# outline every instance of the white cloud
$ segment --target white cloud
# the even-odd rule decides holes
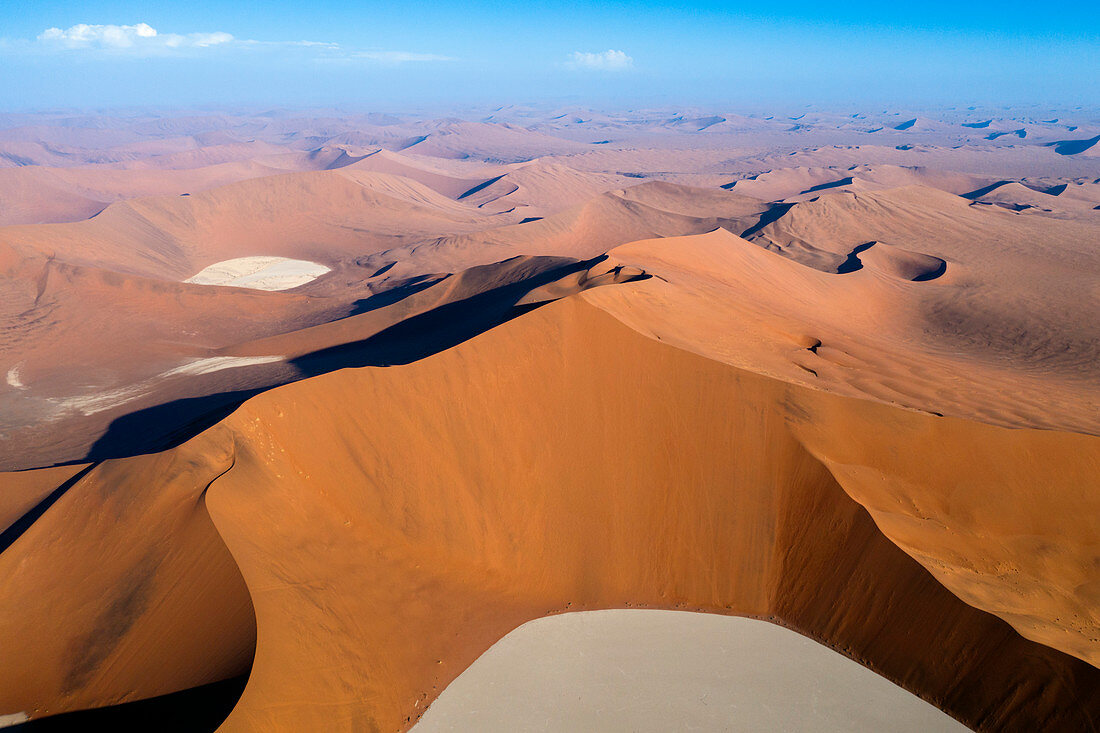
[[[98,49],[118,51],[142,52],[186,48],[205,48],[230,43],[235,39],[231,34],[223,32],[209,32],[185,34],[162,34],[145,22],[132,25],[100,25],[78,24],[65,29],[54,27],[47,29],[36,37],[39,42],[49,47],[64,49]]]
[[[580,69],[589,69],[605,71],[625,71],[633,68],[633,59],[621,50],[609,50],[602,52],[594,53],[577,51],[572,53],[568,64],[571,68]]]
[[[173,55],[191,50],[225,47],[243,49],[284,48],[297,48],[311,56],[314,60],[343,62],[366,61],[387,65],[394,65],[412,62],[452,61],[452,57],[436,54],[401,51],[369,50],[341,47],[338,43],[303,40],[297,41],[266,41],[250,39],[239,39],[228,33],[219,31],[183,34],[161,33],[147,23],[137,23],[132,25],[78,24],[64,29],[55,27],[49,28],[38,35],[34,43],[24,41],[6,42],[0,39],[0,47],[42,53],[80,51],[98,51],[113,55],[142,57],[157,55]]]
[[[295,47],[314,48],[320,50],[329,50],[336,51],[340,50],[339,44],[331,42],[307,41],[309,40],[295,41],[263,41],[251,39],[237,39],[235,38],[232,43],[244,46],[259,47]]]
[[[375,61],[391,64],[396,64],[408,62],[451,61],[456,59],[448,56],[434,54],[398,51],[364,51],[350,54],[350,57]]]

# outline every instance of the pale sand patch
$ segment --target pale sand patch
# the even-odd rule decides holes
[[[76,411],[88,416],[134,401],[144,395],[147,391],[142,383],[137,385],[60,398],[46,398],[47,402],[64,412]]]
[[[788,629],[753,619],[674,611],[612,610],[563,614],[526,623],[499,641],[446,688],[413,729],[414,733],[536,731],[739,731],[892,732],[897,733],[960,732],[968,729],[930,704],[841,655]]]
[[[284,357],[276,355],[269,356],[241,357],[222,356],[197,359],[161,373],[156,379],[180,375],[197,375],[206,374],[227,369],[281,361]]]
[[[24,711],[10,714],[0,715],[0,728],[4,728],[20,724],[28,721],[29,717]]]
[[[297,287],[312,281],[331,270],[327,266],[309,261],[270,256],[254,256],[227,260],[210,265],[183,282],[193,284],[237,287],[271,291],[280,291]]]
[[[277,362],[283,360],[282,356],[272,355],[251,357],[214,357],[195,359],[161,373],[154,377],[125,387],[62,398],[47,398],[48,402],[63,410],[76,410],[88,416],[131,402],[150,392],[158,382],[166,378],[178,376],[193,376],[207,374],[227,369]]]
[[[25,389],[25,384],[21,381],[20,372],[22,362],[14,366],[9,369],[6,376],[6,381],[9,386],[18,389]]]

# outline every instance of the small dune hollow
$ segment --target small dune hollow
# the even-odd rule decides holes
[[[847,262],[838,269],[839,273],[853,272],[865,266],[888,276],[907,281],[922,282],[936,279],[945,274],[947,267],[946,261],[938,257],[879,242],[870,242],[854,249],[848,256]]]

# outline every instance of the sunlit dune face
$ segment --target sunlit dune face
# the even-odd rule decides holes
[[[210,265],[183,282],[191,284],[236,287],[268,291],[280,291],[292,289],[306,284],[329,272],[331,268],[310,261],[270,256],[253,256],[227,260]]]

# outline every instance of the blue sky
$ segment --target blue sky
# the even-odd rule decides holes
[[[1097,104],[1100,98],[1100,4],[1081,3],[1069,11],[1012,0],[997,2],[735,2],[657,3],[635,2],[488,2],[472,0],[425,3],[298,1],[292,2],[5,2],[0,10],[0,108],[223,105],[341,106],[371,108],[536,102],[618,105],[699,104],[728,108],[806,104]]]

